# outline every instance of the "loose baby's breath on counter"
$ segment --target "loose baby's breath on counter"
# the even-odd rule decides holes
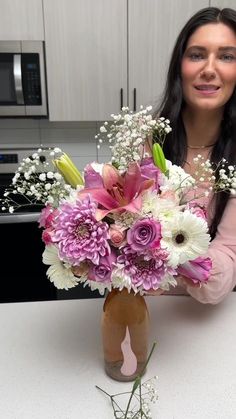
[[[151,378],[142,383],[141,376],[138,376],[133,383],[132,390],[118,393],[112,395],[98,386],[96,384],[96,388],[98,389],[110,398],[111,404],[113,409],[114,419],[140,419],[144,418],[148,419],[152,419],[152,416],[150,406],[150,402],[154,404],[158,399],[158,393],[156,387],[157,375]],[[149,362],[157,342],[154,342],[143,371],[145,370]],[[125,408],[122,406],[124,398],[129,396],[128,401]]]

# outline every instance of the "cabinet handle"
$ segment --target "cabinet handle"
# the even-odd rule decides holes
[[[133,95],[134,104],[133,107],[134,112],[136,112],[136,99],[137,97],[136,88],[134,88]]]
[[[123,105],[123,88],[121,88],[120,91],[120,108],[122,111]]]

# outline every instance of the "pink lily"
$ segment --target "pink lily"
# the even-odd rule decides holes
[[[148,189],[153,187],[154,182],[153,178],[148,180],[142,179],[140,168],[137,163],[131,163],[128,168],[125,174],[121,175],[115,167],[109,164],[104,164],[102,174],[102,176],[98,174],[102,180],[103,186],[94,187],[90,188],[89,173],[87,175],[85,189],[79,192],[80,196],[90,194],[96,202],[102,206],[102,209],[97,208],[96,215],[96,219],[100,220],[108,214],[112,212],[122,212],[125,210],[134,213],[140,210],[142,202],[141,199],[143,193]],[[99,182],[97,182],[98,186]]]

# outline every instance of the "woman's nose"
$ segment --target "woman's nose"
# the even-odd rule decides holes
[[[214,59],[208,59],[203,69],[200,73],[200,77],[203,78],[205,78],[207,81],[210,80],[214,79],[216,76],[215,62]]]
[[[207,81],[213,80],[216,76],[216,75],[215,71],[209,70],[204,70],[200,73],[200,77],[205,79]]]

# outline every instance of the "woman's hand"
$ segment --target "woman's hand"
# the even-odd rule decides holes
[[[151,289],[144,295],[147,296],[157,296],[161,295],[166,291],[162,289],[153,290],[155,289]]]
[[[200,282],[196,283],[195,283],[190,279],[187,277],[180,275],[182,276],[178,276],[177,280],[177,284],[185,289],[188,287],[186,286],[190,286],[194,288],[199,288],[201,287],[201,283]]]

